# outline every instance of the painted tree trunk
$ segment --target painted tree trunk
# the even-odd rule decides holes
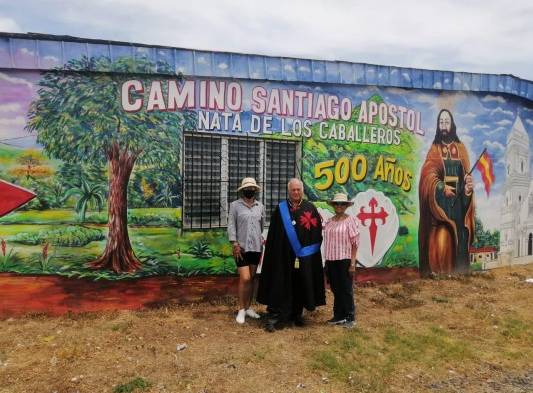
[[[127,188],[129,180],[135,161],[137,157],[126,150],[121,152],[118,146],[115,143],[108,153],[109,167],[109,186],[108,209],[108,228],[109,230],[106,247],[102,256],[88,265],[95,269],[107,269],[112,270],[118,273],[123,272],[131,272],[140,268],[141,264],[134,254],[129,238],[127,224]]]

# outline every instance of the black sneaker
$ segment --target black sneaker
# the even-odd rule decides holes
[[[340,326],[347,329],[351,329],[355,327],[356,327],[357,323],[354,321],[350,320],[346,320],[343,324],[340,324]]]
[[[275,319],[270,319],[265,323],[264,327],[265,331],[270,332],[274,332],[277,330],[281,330],[285,328],[286,326],[286,322]]]
[[[347,321],[346,318],[337,318],[335,317],[328,320],[327,323],[331,325],[338,325],[343,324]]]
[[[267,332],[272,333],[276,331],[275,325],[273,323],[269,323],[267,322],[264,327],[264,330]]]
[[[300,316],[295,316],[293,322],[294,320],[294,325],[297,327],[301,327],[305,326],[305,321],[303,317],[304,316],[298,315]]]

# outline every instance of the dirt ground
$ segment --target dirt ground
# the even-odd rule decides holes
[[[208,303],[169,306],[150,310],[73,314],[57,317],[30,315],[0,321],[0,393],[33,392],[81,393],[106,392],[381,392],[533,392],[533,285],[525,280],[533,277],[533,264],[520,267],[505,268],[463,277],[446,277],[385,285],[358,287],[356,293],[358,327],[351,330],[328,326],[324,323],[332,313],[332,297],[328,292],[328,305],[305,315],[307,326],[289,328],[273,333],[264,332],[259,321],[249,321],[242,327],[234,322],[235,298],[223,297]]]

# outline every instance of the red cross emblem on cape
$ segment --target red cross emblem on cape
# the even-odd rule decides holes
[[[312,217],[312,212],[310,211],[304,211],[302,215],[301,215],[299,219],[299,223],[308,230],[310,230],[312,225],[312,227],[316,227],[317,225],[317,219],[318,218]]]
[[[5,215],[23,205],[28,202],[36,196],[36,194],[28,190],[18,186],[2,180],[0,180],[0,217]]]

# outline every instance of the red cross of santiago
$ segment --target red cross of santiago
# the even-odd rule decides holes
[[[373,256],[376,234],[377,236],[377,226],[376,221],[381,218],[383,226],[386,222],[386,217],[388,217],[388,214],[383,207],[380,207],[381,210],[378,212],[375,211],[378,206],[378,201],[373,197],[369,202],[370,212],[364,212],[365,207],[364,206],[360,208],[360,213],[356,216],[361,222],[363,226],[366,226],[365,221],[370,220],[371,221],[369,227],[371,246],[371,252]]]

